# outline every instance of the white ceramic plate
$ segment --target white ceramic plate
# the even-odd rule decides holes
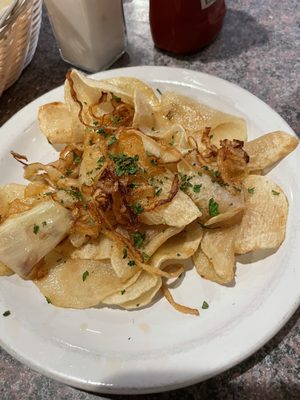
[[[200,308],[204,300],[209,303],[209,309],[201,311],[200,318],[179,314],[163,298],[144,310],[128,312],[116,309],[91,309],[83,310],[61,309],[48,304],[35,286],[30,282],[21,280],[16,276],[0,278],[0,334],[1,345],[15,357],[45,375],[80,388],[107,393],[142,393],[169,390],[202,381],[227,369],[240,362],[257,350],[279,330],[297,308],[300,298],[299,244],[300,240],[300,185],[298,177],[300,166],[299,149],[273,169],[269,175],[283,188],[289,199],[290,207],[286,240],[276,252],[263,259],[254,254],[240,259],[237,267],[236,286],[225,287],[200,279],[193,270],[188,272],[183,283],[175,292],[175,298],[183,304]],[[162,67],[135,67],[108,71],[97,74],[97,78],[125,75],[137,77],[147,81],[162,91],[170,89],[189,95],[219,109],[246,117],[250,139],[272,130],[283,130],[294,133],[281,117],[260,100],[241,88],[218,78],[193,71]],[[63,99],[63,88],[59,87],[36,100],[19,112],[0,129],[0,183],[22,182],[22,168],[9,155],[10,149],[27,155],[30,161],[49,161],[55,158],[56,153],[40,133],[36,120],[38,107],[45,103]],[[1,315],[6,310],[10,310],[12,314],[4,319]]]

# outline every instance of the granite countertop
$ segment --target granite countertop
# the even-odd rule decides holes
[[[112,68],[141,65],[158,65],[182,67],[205,72],[221,77],[237,84],[253,93],[267,103],[281,115],[299,135],[300,129],[299,89],[297,85],[300,74],[300,9],[298,0],[283,1],[279,0],[227,0],[227,13],[223,29],[214,43],[207,48],[192,56],[172,57],[155,49],[151,38],[148,21],[148,0],[125,0],[125,12],[127,23],[129,43],[128,52],[114,64]],[[300,308],[283,329],[261,349],[241,364],[220,375],[205,382],[177,391],[139,397],[115,396],[105,396],[102,398],[125,399],[143,398],[148,400],[195,399],[203,400],[240,399],[300,399]],[[69,66],[60,58],[56,44],[51,31],[46,13],[44,14],[40,38],[35,56],[16,84],[7,90],[0,99],[0,126],[26,104],[51,89],[63,83],[65,74]],[[4,351],[0,349],[0,399],[5,400],[45,399],[84,400],[98,399],[102,397],[75,389],[42,376],[16,361]]]

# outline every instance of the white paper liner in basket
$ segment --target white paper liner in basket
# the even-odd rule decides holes
[[[18,79],[21,74],[23,69],[30,63],[34,54],[37,44],[41,22],[42,6],[42,0],[20,0],[8,18],[4,26],[0,31],[0,95]]]

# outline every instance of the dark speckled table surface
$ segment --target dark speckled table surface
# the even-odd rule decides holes
[[[124,2],[129,42],[128,51],[111,68],[144,65],[158,65],[182,67],[212,74],[233,82],[248,90],[267,103],[285,119],[298,135],[300,134],[300,93],[299,89],[300,63],[300,8],[298,0],[227,0],[227,13],[223,29],[215,42],[205,49],[194,55],[174,58],[154,48],[150,33],[148,19],[148,0],[128,0]],[[205,382],[187,388],[160,394],[147,395],[140,397],[149,400],[193,399],[205,400],[238,399],[288,399],[300,399],[300,311],[299,308],[282,330],[262,348],[245,361],[220,375]],[[0,126],[20,109],[28,103],[49,90],[63,83],[65,74],[69,66],[60,58],[55,40],[53,37],[45,11],[36,55],[18,81],[0,97]],[[4,351],[0,349],[0,396],[1,400],[38,399],[88,400],[104,398],[128,400],[129,396],[103,396],[92,394],[75,389],[45,377],[18,362]]]

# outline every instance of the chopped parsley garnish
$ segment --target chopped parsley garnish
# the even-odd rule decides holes
[[[248,188],[247,190],[249,194],[253,194],[255,190],[255,187],[251,187],[253,188]]]
[[[121,291],[121,295],[123,295],[127,292],[126,291],[125,289]]]
[[[144,242],[146,235],[145,233],[138,232],[134,232],[132,235],[133,240],[134,244],[135,247],[139,249],[140,248],[141,248]]]
[[[187,174],[181,174],[181,173],[179,174],[180,180],[180,188],[182,191],[186,191],[188,188],[193,187],[192,183],[189,181],[194,177],[190,176],[185,175]]]
[[[209,304],[205,301],[203,301],[202,308],[203,309],[208,309],[209,308]]]
[[[219,210],[219,206],[217,202],[212,198],[210,198],[209,201],[209,206],[208,204],[209,211],[209,215],[212,217],[216,216],[220,214]]]
[[[8,309],[7,311],[5,311],[2,315],[5,317],[9,316],[11,313]]]
[[[133,182],[129,184],[128,187],[133,189],[137,188],[141,186],[141,184],[137,183],[133,183]]]
[[[141,214],[144,210],[144,209],[140,203],[138,201],[133,207],[133,211],[136,215]]]
[[[98,129],[97,128],[96,132],[101,135],[105,138],[109,137],[109,134],[105,132],[106,131],[102,128]]]
[[[203,175],[203,173],[199,171],[198,170],[198,175],[201,176]]]
[[[72,154],[73,152],[73,160],[74,164],[79,164],[81,161],[80,155],[79,157],[76,152],[73,151]]]
[[[45,296],[45,298],[48,304],[51,304],[52,303],[49,297]]]
[[[199,193],[201,189],[202,185],[203,184],[197,184],[193,186],[193,190],[195,193]]]
[[[4,311],[3,315],[2,313],[3,317],[8,317],[10,315],[10,311],[8,310],[6,311]]]
[[[135,261],[133,260],[129,260],[128,262],[128,266],[132,266],[136,265]]]
[[[117,102],[121,102],[121,98],[112,93],[112,97],[114,101],[115,100]]]
[[[179,257],[182,255],[179,253],[176,254],[178,258]]]
[[[66,171],[66,176],[70,176],[72,173],[73,172],[71,168],[70,170],[69,167]]]
[[[123,256],[122,258],[124,259],[127,258],[128,255],[127,248],[124,247],[122,252]]]
[[[147,253],[143,252],[142,251],[143,261],[146,262],[150,259],[150,257]]]
[[[156,197],[157,196],[161,196],[160,195],[162,191],[162,188],[158,188],[155,192]]]
[[[272,194],[274,195],[278,195],[281,193],[274,190],[272,190]]]
[[[112,135],[108,141],[107,143],[107,147],[108,147],[112,145],[117,142],[117,139],[115,135]]]
[[[85,281],[89,275],[89,272],[87,271],[85,271],[82,276],[83,283]]]
[[[33,229],[33,233],[36,234],[38,233],[40,228],[39,225],[35,224],[34,223]]]
[[[79,201],[83,201],[83,198],[81,193],[78,188],[73,187],[73,188],[66,191],[74,198]]]
[[[42,224],[44,226],[48,225],[47,224],[47,221],[43,221]]]
[[[91,171],[87,171],[86,174],[87,175],[89,176],[92,175],[93,171],[94,170],[89,170]]]
[[[206,171],[210,170],[209,169],[209,167],[205,165],[203,165],[202,168],[203,169]]]
[[[110,154],[110,159],[114,161],[116,167],[115,170],[117,176],[122,176],[125,174],[133,175],[137,173],[140,169],[137,162],[140,156],[136,155],[132,157],[125,154]]]
[[[98,167],[95,169],[100,169],[102,168],[104,164],[106,159],[104,155],[100,157],[97,161],[97,163]]]

